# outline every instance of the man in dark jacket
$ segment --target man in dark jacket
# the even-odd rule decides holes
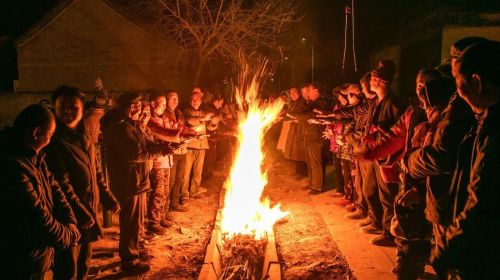
[[[150,269],[149,265],[139,261],[138,243],[140,231],[142,226],[145,213],[145,195],[150,189],[149,180],[150,160],[170,153],[168,146],[149,141],[143,134],[136,123],[141,112],[141,95],[133,93],[124,93],[117,100],[117,109],[110,111],[100,119],[103,136],[103,144],[109,172],[111,190],[120,203],[120,231],[119,252],[122,264],[122,270],[127,273],[134,274],[142,274]]]
[[[324,128],[317,124],[307,122],[315,117],[315,110],[324,111],[326,108],[326,102],[320,98],[320,94],[318,88],[311,84],[308,89],[308,93],[305,106],[303,111],[297,111],[292,115],[297,119],[304,138],[304,144],[306,156],[306,161],[308,169],[309,189],[309,194],[318,194],[323,192],[324,167],[322,157],[322,147],[324,142],[322,138],[322,132]]]
[[[453,72],[456,82],[459,96],[466,101],[478,118],[478,123],[472,147],[470,173],[466,188],[467,193],[465,204],[462,208],[455,201],[454,218],[453,222],[446,231],[446,242],[438,247],[438,252],[434,257],[434,264],[439,275],[444,278],[451,279],[500,279],[500,272],[498,265],[500,258],[500,221],[498,217],[498,202],[500,198],[500,192],[496,175],[500,169],[500,131],[498,127],[500,120],[500,79],[498,75],[498,67],[500,63],[500,42],[491,41],[477,43],[467,48],[459,58],[453,68]]]
[[[78,227],[82,235],[79,244],[68,249],[56,249],[53,273],[55,279],[87,279],[92,253],[92,242],[96,241],[103,233],[97,215],[101,201],[105,209],[117,212],[119,208],[118,203],[107,187],[96,161],[93,143],[85,128],[82,120],[83,112],[83,95],[76,87],[60,86],[52,95],[57,121],[57,127],[51,143],[46,148],[48,166],[68,198],[76,196],[77,205],[70,202],[78,222]],[[77,210],[81,207],[85,208],[85,212]]]
[[[433,255],[435,255],[437,248],[444,245],[446,229],[452,221],[454,199],[457,195],[457,189],[465,189],[457,186],[468,183],[468,173],[466,169],[470,164],[470,152],[472,145],[474,130],[470,130],[476,123],[473,112],[463,99],[454,94],[443,112],[434,135],[431,145],[408,152],[403,160],[403,167],[408,175],[415,179],[428,177],[429,192],[433,197],[433,201],[427,201],[427,217],[433,224],[433,232],[435,243]],[[460,52],[470,45],[485,40],[484,38],[468,37],[455,42],[450,51],[452,67]],[[463,207],[465,194],[462,193],[458,195],[461,207]],[[465,167],[454,172],[457,163]]]
[[[42,105],[31,105],[22,111],[17,117],[14,122],[13,128],[0,132],[0,156],[2,163],[0,186],[2,190],[2,195],[0,201],[0,212],[2,223],[8,227],[1,231],[0,260],[0,274],[2,279],[44,279],[44,275],[50,268],[52,261],[52,248],[67,248],[78,242],[80,235],[76,226],[76,219],[63,193],[47,167],[45,160],[45,154],[41,150],[49,143],[56,126],[53,113]]]
[[[371,72],[370,87],[377,95],[377,101],[376,105],[371,107],[368,113],[371,117],[368,128],[367,135],[363,141],[367,146],[375,144],[380,141],[383,134],[388,131],[397,121],[404,110],[404,105],[396,95],[392,92],[390,88],[395,72],[395,66],[393,62],[388,60],[382,60],[376,69]],[[389,231],[393,214],[393,207],[394,199],[398,192],[398,179],[397,172],[394,167],[381,167],[379,163],[373,162],[372,168],[373,168],[372,176],[368,176],[363,180],[375,180],[377,183],[377,189],[375,193],[367,193],[365,195],[370,211],[374,211],[372,216],[375,220],[375,222],[361,229],[368,233],[375,233],[377,228],[381,227],[382,233],[369,241],[373,244],[383,246],[392,244],[392,237]]]

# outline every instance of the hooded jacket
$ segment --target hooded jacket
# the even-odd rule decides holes
[[[88,135],[83,123],[83,121],[74,133],[61,123],[57,123],[57,128],[51,142],[45,149],[47,156],[47,163],[56,180],[58,181],[68,198],[76,195],[80,204],[85,208],[85,212],[79,210],[80,205],[70,202],[80,225],[85,224],[89,219],[88,215],[95,221],[94,225],[89,229],[85,229],[79,228],[82,234],[82,241],[88,242],[97,240],[103,233],[100,222],[97,216],[99,209],[99,205],[102,203],[105,209],[113,209],[118,203],[106,184],[100,168],[97,163],[91,135]]]
[[[103,137],[103,145],[109,173],[111,191],[116,195],[119,200],[128,198],[146,192],[150,190],[148,161],[157,158],[162,155],[168,154],[168,148],[147,139],[137,126],[136,123],[123,113],[116,110],[111,110],[105,115],[100,120]]]

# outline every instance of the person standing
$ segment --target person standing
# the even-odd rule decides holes
[[[55,251],[55,260],[53,272],[54,279],[86,279],[89,271],[92,252],[92,242],[96,241],[103,234],[101,225],[97,216],[100,204],[104,204],[104,209],[117,212],[119,208],[118,203],[106,185],[100,169],[97,164],[92,139],[85,128],[82,120],[83,114],[84,97],[77,87],[61,86],[52,95],[57,123],[57,127],[51,143],[46,147],[47,163],[49,168],[65,193],[68,199],[75,196],[81,205],[71,204],[78,222],[78,229],[82,233],[82,237],[78,245],[65,250],[59,249]],[[83,212],[77,208],[82,207],[86,210]]]
[[[500,245],[500,221],[498,217],[498,201],[500,197],[500,192],[496,175],[500,169],[500,131],[497,126],[500,121],[500,79],[498,75],[498,67],[500,63],[500,42],[494,41],[485,41],[469,46],[461,55],[455,63],[453,70],[459,96],[469,105],[478,118],[473,144],[469,158],[471,159],[470,166],[466,167],[457,162],[457,169],[468,169],[470,175],[466,183],[459,186],[466,193],[465,202],[462,207],[458,201],[459,197],[455,198],[453,221],[446,231],[446,241],[438,245],[437,251],[432,260],[438,275],[444,279],[500,279],[500,273],[498,269]],[[462,141],[459,150],[466,144]],[[460,188],[457,193],[461,193]]]
[[[189,211],[188,200],[181,201],[181,189],[184,183],[184,174],[187,149],[186,145],[182,145],[182,146],[174,150],[173,157],[173,165],[170,171],[170,178],[169,182],[170,190],[170,200],[166,202],[165,210],[167,217],[170,213],[170,211],[185,212]],[[178,95],[176,91],[171,90],[166,92],[166,109],[164,113],[165,121],[168,122],[170,128],[181,132],[181,138],[183,135],[187,138],[191,138],[197,134],[196,132],[190,129],[185,126],[185,120],[182,111],[177,108],[179,103]],[[179,141],[184,140],[180,138]]]
[[[154,160],[151,181],[151,185],[152,191],[149,195],[148,214],[149,223],[147,228],[150,232],[158,234],[165,234],[164,228],[171,227],[173,224],[171,215],[166,215],[165,208],[167,201],[170,201],[170,171],[173,165],[173,155],[165,155]],[[164,145],[168,145],[168,142],[176,141],[178,137],[178,130],[170,129],[170,124],[164,114],[167,106],[165,96],[160,92],[155,92],[150,96],[151,108],[151,117],[147,125],[148,128],[152,133],[156,141]]]
[[[306,156],[306,161],[308,168],[309,190],[309,194],[318,194],[323,192],[324,167],[322,157],[322,149],[323,143],[322,134],[323,130],[322,126],[307,122],[311,119],[315,117],[315,110],[324,111],[326,107],[326,103],[320,98],[320,94],[318,88],[311,84],[308,89],[304,90],[303,96],[307,104],[302,112],[298,112],[293,115],[298,121],[301,130],[304,137],[304,144]]]
[[[200,189],[201,178],[203,169],[203,165],[205,154],[205,150],[209,149],[207,138],[205,137],[199,137],[188,141],[187,146],[188,150],[186,156],[186,162],[184,172],[184,176],[183,185],[181,191],[181,200],[187,200],[190,198],[201,198],[206,190]],[[207,131],[206,123],[210,121],[213,115],[212,113],[208,113],[200,108],[202,101],[202,94],[195,92],[191,95],[190,102],[190,107],[183,111],[186,121],[186,126],[201,135],[205,135]]]
[[[149,264],[139,261],[138,241],[141,228],[144,220],[146,199],[145,194],[150,190],[149,179],[149,161],[171,152],[167,146],[158,144],[147,139],[139,128],[137,123],[142,109],[141,96],[135,93],[124,93],[118,97],[117,108],[108,112],[100,119],[103,136],[103,144],[109,172],[111,190],[118,200],[121,208],[119,217],[120,229],[119,251],[123,272],[130,274],[141,274],[150,270]]]
[[[0,274],[3,279],[44,279],[52,264],[52,254],[53,248],[68,248],[75,245],[80,238],[80,234],[76,226],[77,220],[59,185],[49,170],[45,161],[45,154],[42,150],[50,141],[56,127],[55,118],[52,112],[43,106],[37,104],[28,106],[15,119],[12,128],[8,128],[0,132],[0,146],[1,176],[0,185],[2,192],[0,199],[0,218],[7,227],[0,232],[1,243],[0,248]]]

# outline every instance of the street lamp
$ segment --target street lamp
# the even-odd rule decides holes
[[[315,82],[314,81],[314,45],[311,41],[311,83]],[[306,43],[307,39],[303,37],[301,40],[302,43]]]

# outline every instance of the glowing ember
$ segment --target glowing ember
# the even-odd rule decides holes
[[[283,107],[281,100],[271,103],[261,102],[258,98],[258,85],[259,75],[255,75],[247,87],[244,79],[247,73],[243,73],[240,83],[241,89],[236,90],[236,98],[241,108],[246,108],[245,112],[241,112],[239,118],[238,139],[239,145],[229,178],[225,183],[226,191],[224,208],[222,212],[221,230],[229,238],[237,234],[253,235],[255,239],[260,239],[265,236],[266,232],[271,231],[274,223],[288,214],[288,212],[281,212],[279,203],[271,208],[269,198],[261,199],[262,193],[267,183],[267,174],[261,170],[264,157],[262,150],[263,137],[267,129],[271,126]]]

